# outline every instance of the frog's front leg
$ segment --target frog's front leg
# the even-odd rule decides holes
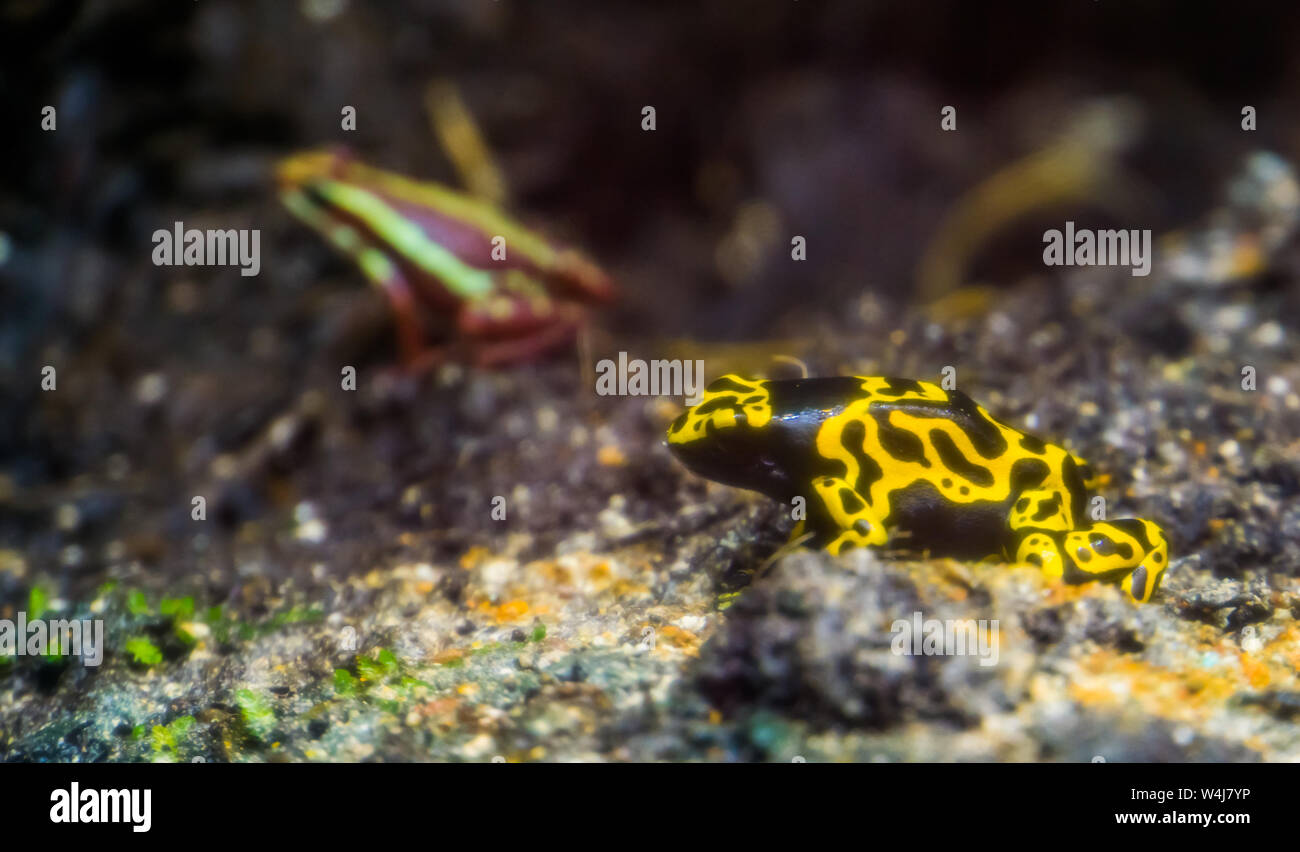
[[[1050,577],[1059,578],[1071,584],[1099,581],[1119,582],[1120,588],[1137,602],[1148,602],[1159,587],[1168,563],[1168,545],[1160,526],[1142,519],[1122,519],[1108,522],[1098,522],[1073,530],[1045,529],[1026,526],[1017,530],[1016,561],[1038,565]]]
[[[420,319],[421,308],[414,291],[405,277],[399,271],[394,271],[383,281],[383,289],[392,310],[400,358],[405,367],[413,369],[426,357],[428,350],[426,341],[427,336]]]
[[[334,247],[353,260],[372,285],[384,292],[392,309],[400,358],[408,368],[420,361],[427,351],[427,334],[421,319],[422,307],[414,285],[402,268],[369,233],[340,220],[321,209],[310,194],[299,190],[285,190],[281,198],[289,210],[302,221],[326,236]]]
[[[883,546],[888,541],[888,533],[880,517],[864,497],[842,478],[825,476],[814,479],[813,484],[816,499],[811,503],[808,527],[816,534],[811,544],[824,547],[832,556],[856,547]]]

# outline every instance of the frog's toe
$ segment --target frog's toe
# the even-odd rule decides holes
[[[1149,601],[1158,587],[1163,572],[1152,573],[1146,564],[1138,566],[1120,582],[1120,588],[1136,602],[1145,603]]]
[[[1154,523],[1141,519],[1124,519],[1113,523],[1128,532],[1143,549],[1142,561],[1120,582],[1121,588],[1137,602],[1147,603],[1158,590],[1168,565],[1168,545],[1162,530]]]

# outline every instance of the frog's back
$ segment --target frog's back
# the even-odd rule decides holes
[[[997,421],[960,390],[947,391],[932,383],[898,377],[848,376],[763,382],[774,417],[788,420],[805,419],[826,420],[851,408],[858,417],[866,407],[877,420],[888,421],[891,412],[898,411],[917,417],[949,421],[964,432],[977,452],[986,458],[992,458],[1004,452],[1008,437],[1027,440],[1031,450],[1044,443]]]
[[[937,544],[939,539],[966,541],[977,551],[1000,540],[1010,502],[1027,489],[1065,486],[1072,498],[1066,511],[1070,516],[1082,513],[1082,482],[1065,482],[1073,465],[1068,452],[1000,422],[960,390],[947,391],[932,383],[889,377],[855,377],[856,395],[822,422],[816,438],[817,456],[843,468],[842,475],[894,524],[912,531],[918,543]]]

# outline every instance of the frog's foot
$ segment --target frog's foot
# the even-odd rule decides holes
[[[825,543],[825,549],[833,555],[857,547],[883,546],[888,541],[888,534],[880,518],[864,498],[844,479],[837,477],[820,477],[813,480],[813,484],[820,510],[837,534],[822,537],[831,539]]]
[[[1021,536],[1016,555],[1017,561],[1038,565],[1049,576],[1073,584],[1097,581],[1118,582],[1122,590],[1137,602],[1148,602],[1158,588],[1168,564],[1168,545],[1161,529],[1154,523],[1140,519],[1123,519],[1109,522],[1098,522],[1077,530],[1064,531],[1026,528],[1019,531]]]
[[[1012,508],[1009,519],[1009,526],[1014,531],[1030,528],[1042,530],[1067,531],[1074,525],[1065,509],[1066,497],[1062,491],[1049,489],[1032,489],[1021,493]]]

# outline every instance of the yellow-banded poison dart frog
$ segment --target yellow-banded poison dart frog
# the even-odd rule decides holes
[[[511,219],[493,205],[438,184],[422,182],[365,165],[342,149],[301,152],[281,161],[275,170],[282,200],[289,211],[354,261],[366,277],[386,293],[393,309],[401,355],[408,366],[425,365],[445,359],[455,343],[464,359],[485,367],[526,361],[572,342],[588,315],[587,306],[612,300],[613,282],[596,264],[574,249],[560,247]]]
[[[915,380],[883,377],[834,377],[791,380],[755,380],[727,374],[709,385],[699,402],[679,416],[668,429],[667,444],[676,457],[696,474],[733,486],[754,490],[786,503],[804,496],[808,513],[793,535],[812,534],[812,544],[837,554],[851,547],[884,546],[891,531],[906,532],[909,545],[935,555],[971,559],[998,557],[1039,566],[1048,575],[1074,585],[1097,580],[1115,582],[1135,601],[1148,602],[1158,588],[1168,563],[1168,546],[1160,526],[1141,518],[1090,522],[1086,513],[1089,486],[1096,484],[1089,465],[1066,450],[1003,424],[962,392]]]

